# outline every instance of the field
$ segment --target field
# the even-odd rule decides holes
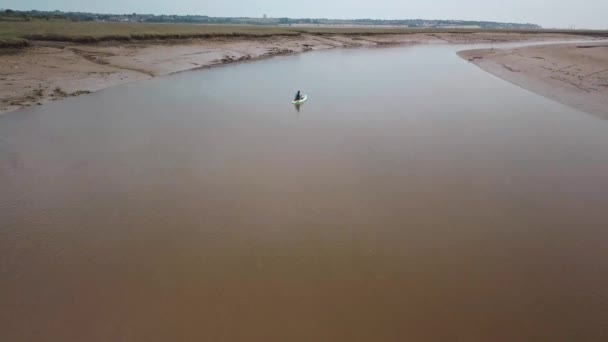
[[[126,41],[226,37],[234,36],[239,37],[259,37],[283,35],[296,36],[304,33],[319,35],[333,34],[354,35],[398,34],[419,33],[444,33],[448,32],[459,33],[494,32],[541,33],[563,33],[590,36],[608,36],[608,31],[575,31],[553,30],[532,30],[528,31],[516,30],[498,30],[494,31],[470,29],[440,29],[428,28],[422,29],[406,28],[352,27],[308,27],[217,25],[169,24],[118,23],[47,21],[14,22],[0,21],[0,47],[11,47],[27,46],[31,40],[88,43],[94,43],[104,41]]]
[[[201,38],[224,36],[255,36],[298,35],[298,32],[277,27],[249,26],[195,25],[183,24],[159,24],[125,23],[76,22],[58,21],[54,22],[38,21],[30,22],[0,22],[0,45],[17,44],[26,43],[31,40],[54,41],[59,41],[85,43],[92,43],[111,40],[118,41],[165,39],[178,39]]]

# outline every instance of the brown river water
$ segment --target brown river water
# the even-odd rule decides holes
[[[456,57],[454,45],[369,49],[346,49],[306,54],[181,74],[128,85],[0,116],[0,341],[608,341],[608,122],[561,105],[511,85]],[[298,110],[289,102],[299,87],[310,99]]]

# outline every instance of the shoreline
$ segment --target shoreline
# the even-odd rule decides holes
[[[575,35],[548,33],[531,34],[507,32],[451,33],[429,33],[359,35],[355,34],[303,34],[295,36],[243,37],[222,37],[173,41],[157,41],[126,43],[113,41],[90,44],[59,42],[32,42],[31,46],[23,49],[0,49],[0,105],[0,114],[65,98],[90,93],[118,85],[167,75],[179,72],[201,69],[311,51],[351,47],[373,47],[395,45],[433,44],[449,44],[502,43],[508,42],[581,40],[581,36]]]
[[[480,49],[460,51],[458,55],[462,58],[474,64],[483,70],[519,87],[570,107],[601,118],[608,119],[608,40],[599,40],[593,43],[579,43],[536,45],[510,49]]]

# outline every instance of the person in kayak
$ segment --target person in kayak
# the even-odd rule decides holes
[[[294,101],[298,101],[302,99],[301,91],[299,90],[298,90],[295,96],[295,97]]]

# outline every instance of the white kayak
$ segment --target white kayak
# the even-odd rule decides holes
[[[303,95],[301,99],[300,100],[296,100],[292,101],[292,103],[298,105],[296,104],[301,104],[307,100],[308,96],[309,95]]]

